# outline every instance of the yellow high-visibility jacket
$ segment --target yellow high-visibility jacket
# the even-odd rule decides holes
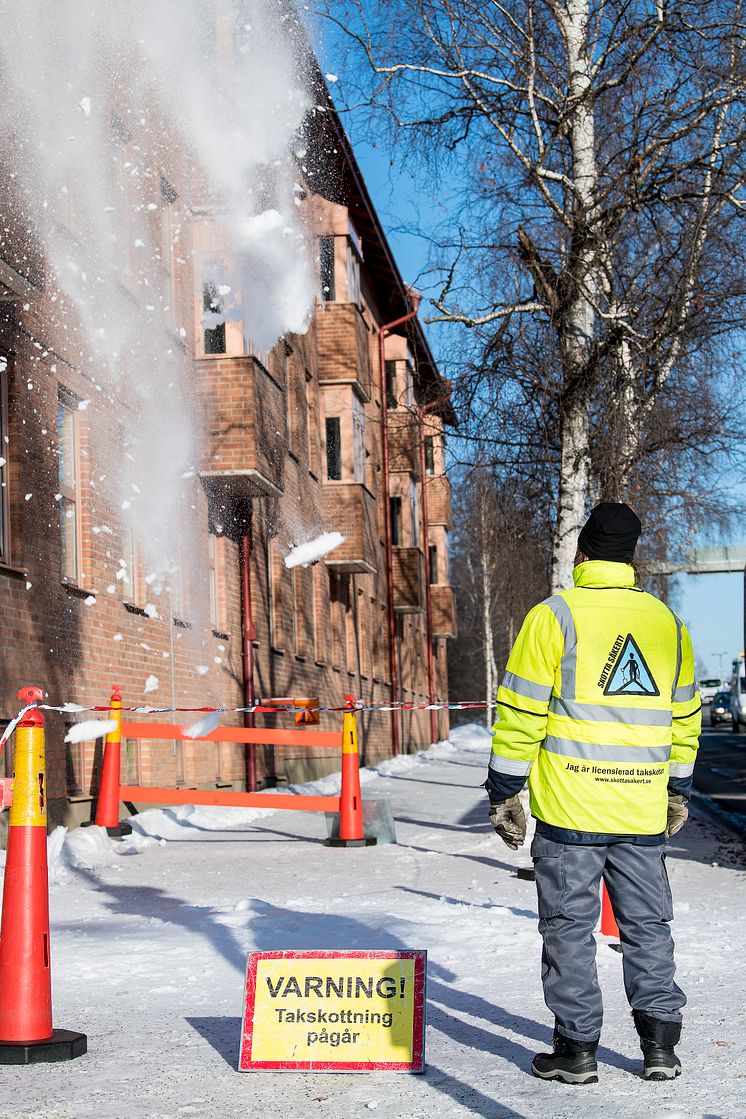
[[[684,624],[663,602],[634,586],[634,570],[630,564],[590,560],[574,568],[574,588],[550,597],[529,611],[509,658],[506,673],[497,695],[497,713],[487,786],[492,802],[519,792],[528,776],[532,814],[558,838],[573,842],[602,842],[610,837],[636,836],[659,842],[666,825],[668,788],[689,795],[701,724],[701,704],[695,681],[692,645]]]

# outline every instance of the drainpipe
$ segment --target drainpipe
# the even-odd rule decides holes
[[[387,391],[385,369],[385,337],[395,329],[405,324],[416,316],[421,300],[420,294],[410,290],[407,292],[412,309],[408,314],[381,326],[379,333],[379,360],[382,396],[382,430],[383,476],[385,515],[385,554],[387,585],[387,604],[389,639],[389,661],[391,685],[391,698],[392,706],[399,701],[399,678],[396,653],[396,631],[394,605],[392,535],[391,528],[388,423]],[[392,710],[392,752],[395,757],[400,753],[399,736],[399,716],[397,710]]]
[[[246,504],[244,530],[240,538],[241,613],[242,623],[243,684],[243,707],[253,707],[255,702],[254,681],[254,659],[253,642],[256,637],[252,608],[251,575],[252,535],[251,523],[252,503],[249,499]],[[245,754],[246,784],[248,792],[256,792],[257,782],[256,749],[255,744],[247,744]],[[255,726],[255,717],[253,712],[244,712],[244,726],[250,728]]]
[[[429,541],[429,527],[426,476],[426,466],[424,420],[427,407],[420,405],[418,410],[422,501],[423,541],[425,564],[426,598],[426,632],[428,687],[429,701],[431,708],[435,701],[433,649],[433,631],[430,552]],[[431,743],[435,744],[438,740],[436,711],[430,710]]]

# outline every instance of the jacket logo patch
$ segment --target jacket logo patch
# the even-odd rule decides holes
[[[604,688],[604,695],[637,695],[656,696],[660,695],[659,689],[640,649],[632,635],[628,634],[614,660],[614,666]]]

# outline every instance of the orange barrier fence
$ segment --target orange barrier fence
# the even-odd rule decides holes
[[[363,832],[356,719],[353,696],[345,697],[351,709],[343,713],[342,732],[237,727],[231,726],[219,727],[204,736],[193,737],[177,724],[121,721],[122,691],[114,687],[110,707],[111,719],[118,725],[106,737],[95,824],[113,830],[119,829],[119,805],[124,802],[140,802],[160,804],[190,804],[215,806],[256,807],[274,810],[336,812],[340,814],[339,840],[329,841],[331,845],[356,846],[370,845],[374,841],[366,840]],[[328,749],[340,752],[342,773],[340,796],[327,796],[266,792],[251,792],[121,785],[121,736],[127,739],[180,741],[199,743],[237,743],[251,745],[273,745]]]

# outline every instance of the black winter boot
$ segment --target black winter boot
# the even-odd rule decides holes
[[[673,1079],[682,1073],[681,1064],[673,1048],[681,1037],[681,1023],[662,1020],[640,1011],[633,1010],[633,1016],[636,1028],[640,1038],[644,1061],[643,1078],[650,1081],[662,1081]]]
[[[537,1054],[532,1061],[532,1073],[542,1079],[578,1085],[598,1083],[596,1055],[598,1040],[592,1042],[575,1040],[565,1037],[555,1027],[552,1054]]]

